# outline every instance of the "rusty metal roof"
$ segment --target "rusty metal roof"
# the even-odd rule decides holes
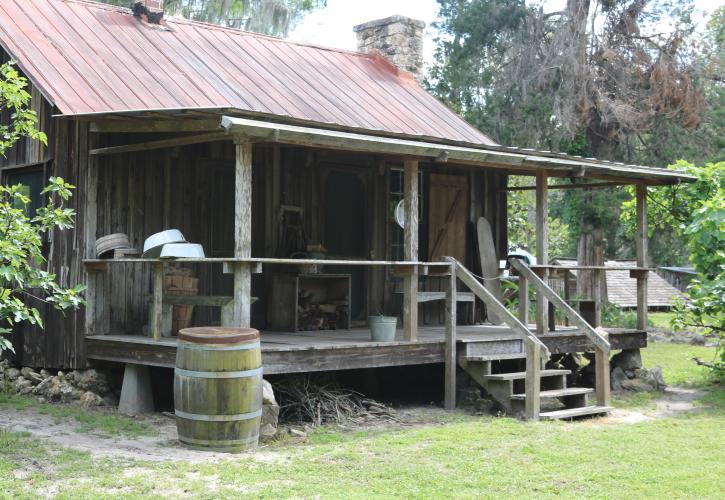
[[[0,43],[48,100],[64,115],[74,115],[142,110],[225,108],[370,131],[432,137],[491,145],[495,143],[425,91],[409,75],[401,73],[380,57],[301,44],[281,39],[175,18],[167,19],[167,28],[143,23],[128,10],[83,0],[1,0],[0,5]]]

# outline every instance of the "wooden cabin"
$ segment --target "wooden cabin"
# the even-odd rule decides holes
[[[647,279],[646,196],[647,187],[688,181],[690,177],[672,171],[500,146],[424,91],[411,71],[419,67],[420,23],[398,16],[358,27],[363,53],[318,47],[174,18],[152,25],[125,9],[79,0],[5,0],[0,6],[2,61],[14,60],[31,83],[32,105],[49,140],[47,147],[23,140],[0,162],[3,182],[28,184],[35,201],[47,176],[56,175],[77,186],[70,204],[78,212],[74,230],[52,232],[46,244],[49,268],[63,285],[87,284],[86,305],[80,311],[61,314],[37,303],[47,321],[44,332],[24,325],[13,334],[20,363],[28,365],[78,369],[99,363],[168,367],[174,366],[176,342],[169,325],[175,305],[194,306],[192,324],[259,328],[262,333],[262,355],[265,374],[436,364],[446,373],[445,406],[454,407],[456,370],[464,369],[492,393],[538,419],[540,396],[568,401],[569,413],[540,414],[551,419],[609,411],[609,350],[645,347]],[[546,278],[561,270],[548,264],[546,214],[549,177],[567,178],[578,184],[637,184],[638,211],[637,264],[626,269],[637,279],[639,328],[631,331],[605,331],[587,322],[546,286]],[[537,288],[537,317],[529,323],[527,300],[521,300],[520,315],[511,315],[491,288],[476,277],[482,273],[476,229],[480,217],[492,228],[487,236],[496,260],[507,257],[507,176],[530,175],[537,197],[537,267],[513,263],[522,289]],[[139,251],[149,235],[170,228],[180,229],[188,241],[202,244],[206,257],[174,261],[133,257],[98,259],[94,249],[98,237],[123,232]],[[550,353],[597,351],[597,387],[584,391],[566,387],[561,371],[541,369]],[[306,310],[300,299],[311,291],[324,296],[317,301],[344,306],[327,330],[313,330],[300,318]],[[165,272],[182,266],[198,280],[198,295],[181,299],[164,289]],[[399,317],[399,331],[395,342],[371,343],[367,317],[379,314]],[[565,312],[573,327],[550,331],[548,301]],[[499,360],[521,360],[520,371],[497,374]],[[395,45],[384,38],[397,31],[412,34]],[[396,223],[395,210],[401,199],[405,230]],[[597,406],[586,407],[586,392],[596,392]],[[388,46],[385,57],[373,49]]]

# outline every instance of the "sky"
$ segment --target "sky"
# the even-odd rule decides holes
[[[433,59],[435,31],[430,25],[437,18],[438,4],[436,0],[327,0],[327,7],[310,14],[291,32],[290,38],[297,41],[350,50],[356,50],[356,38],[351,27],[365,22],[398,14],[421,20],[427,23],[424,44],[424,62],[429,65]],[[719,6],[725,4],[725,0],[695,0],[696,10],[711,12]],[[546,0],[544,6],[545,11],[554,11],[563,10],[567,0]]]

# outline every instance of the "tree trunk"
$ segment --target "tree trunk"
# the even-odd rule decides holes
[[[604,266],[604,232],[603,228],[593,226],[590,221],[582,220],[581,225],[582,229],[578,244],[577,255],[577,265],[582,266]],[[606,273],[602,272],[580,270],[577,274],[577,294],[581,300],[587,300],[596,301],[595,308],[595,326],[601,325],[601,310],[603,303],[607,300]],[[592,192],[588,189],[585,194],[584,203],[591,203]]]

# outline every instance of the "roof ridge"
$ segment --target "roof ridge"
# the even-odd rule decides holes
[[[229,27],[202,21],[173,16],[163,18],[166,22],[199,26],[203,28],[224,31],[244,36],[250,36],[267,40],[330,51],[361,57],[369,60],[374,58],[372,54],[334,47],[298,41],[287,38],[234,28]],[[128,14],[133,16],[133,11],[129,8],[103,3],[102,0],[54,0],[66,3],[73,3],[80,4],[109,11],[113,11]]]

